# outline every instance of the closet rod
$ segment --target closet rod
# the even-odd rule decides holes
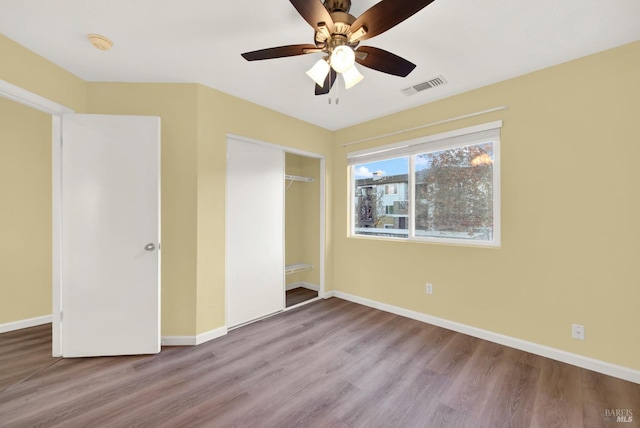
[[[389,133],[381,135],[345,143],[341,146],[346,147],[355,144],[374,140],[386,137],[397,135],[404,133],[429,127],[437,125],[451,122],[494,112],[508,109],[508,106],[501,106],[497,107],[472,113],[451,118],[415,127]]]
[[[314,178],[305,177],[292,175],[285,175],[285,179],[288,180],[294,181],[313,182],[314,180]]]

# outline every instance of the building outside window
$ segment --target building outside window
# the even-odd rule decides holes
[[[408,174],[401,174],[392,176],[382,175],[382,170],[376,170],[377,174],[372,174],[372,177],[364,177],[356,180],[355,185],[357,219],[356,224],[357,233],[365,235],[390,236],[407,236],[407,221],[408,213],[406,209],[408,193]]]

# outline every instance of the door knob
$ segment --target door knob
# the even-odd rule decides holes
[[[150,244],[145,245],[144,249],[147,251],[154,251],[155,249],[155,245],[152,243],[148,243]]]

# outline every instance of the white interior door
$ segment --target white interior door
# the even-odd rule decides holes
[[[160,352],[160,215],[159,180],[160,138],[160,119],[156,117],[89,115],[70,115],[62,116],[61,191],[61,302],[62,316],[61,333],[62,357],[145,354]]]
[[[284,187],[284,152],[278,149],[235,139],[228,137],[227,146],[226,234],[227,296],[227,327],[234,327],[276,312],[284,309]]]

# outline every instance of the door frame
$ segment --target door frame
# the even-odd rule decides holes
[[[327,238],[326,233],[326,186],[325,182],[326,178],[326,157],[320,154],[287,146],[272,143],[230,133],[226,133],[226,143],[228,144],[229,138],[281,150],[283,155],[290,153],[320,160],[320,176],[319,180],[320,190],[320,217],[319,233],[320,257],[319,288],[318,296],[322,298],[327,298],[325,291],[325,260],[326,242]],[[227,253],[228,251],[227,242],[229,235],[228,225],[225,219],[225,325],[228,325],[228,281],[227,274],[229,270]],[[229,215],[225,195],[225,218]],[[283,169],[283,184],[285,171]],[[283,300],[284,298],[284,283],[283,285]],[[286,305],[283,310],[287,310]]]
[[[73,109],[57,103],[6,81],[0,79],[0,97],[6,98],[34,109],[51,115],[52,119],[52,357],[62,357],[61,346],[61,253],[60,247],[61,243],[61,149],[62,134],[61,115],[68,113],[74,113]]]

